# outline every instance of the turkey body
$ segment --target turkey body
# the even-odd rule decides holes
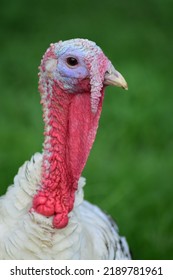
[[[95,139],[103,103],[105,86],[110,85],[120,86],[127,89],[127,83],[123,77],[113,66],[109,60],[95,43],[85,39],[73,39],[62,42],[51,44],[41,60],[39,79],[39,89],[41,96],[41,103],[43,107],[44,135],[43,153],[34,155],[29,162],[25,162],[14,179],[14,184],[8,188],[7,193],[0,198],[0,259],[127,259],[131,257],[125,239],[119,236],[117,227],[114,222],[97,207],[83,200],[83,187],[86,181],[81,176],[84,167]]]
[[[73,260],[81,259],[85,260],[90,259],[129,259],[130,255],[127,243],[124,237],[120,237],[118,233],[118,228],[112,220],[96,206],[91,204],[83,199],[83,187],[85,184],[85,179],[81,177],[78,184],[78,189],[75,196],[75,204],[73,210],[71,211],[68,225],[62,229],[57,229],[52,227],[52,217],[48,218],[30,210],[33,197],[39,184],[41,175],[42,155],[37,153],[19,169],[19,171],[14,180],[14,185],[10,186],[6,194],[0,198],[0,259],[75,259]]]

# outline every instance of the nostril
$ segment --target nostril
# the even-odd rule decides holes
[[[106,74],[104,75],[109,74],[111,73],[107,70],[105,73]]]

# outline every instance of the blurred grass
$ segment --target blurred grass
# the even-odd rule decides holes
[[[123,1],[108,0],[104,1],[74,1],[61,0],[57,1],[11,0],[7,1],[1,0],[0,7],[0,34],[1,38],[0,53],[0,165],[1,193],[5,192],[7,186],[11,184],[19,166],[34,153],[42,150],[43,134],[42,115],[37,87],[37,69],[42,55],[51,42],[77,37],[87,38],[96,41],[109,57],[117,68],[127,79],[129,86],[129,92],[124,92],[120,89],[108,88],[105,96],[105,100],[97,138],[83,174],[87,177],[86,198],[97,204],[112,215],[117,220],[121,233],[127,237],[135,259],[173,259],[173,205],[172,201],[173,193],[173,120],[172,67],[173,39],[172,34],[173,24],[172,16],[173,2],[167,0]]]

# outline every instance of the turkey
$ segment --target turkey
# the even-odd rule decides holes
[[[39,89],[41,96],[41,103],[43,107],[44,131],[44,137],[43,154],[37,153],[19,169],[18,173],[15,177],[13,185],[9,187],[5,195],[0,198],[0,259],[84,259],[131,259],[129,249],[125,238],[120,236],[116,225],[111,218],[95,206],[83,199],[83,188],[85,184],[85,180],[81,175],[94,141],[102,108],[105,86],[114,85],[127,89],[127,83],[123,77],[113,66],[109,60],[95,43],[86,39],[72,39],[65,41],[60,41],[51,45],[43,56],[39,70]]]

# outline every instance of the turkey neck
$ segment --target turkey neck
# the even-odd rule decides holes
[[[91,106],[90,93],[70,94],[61,90],[55,82],[50,82],[47,86],[47,92],[42,94],[43,116],[45,124],[45,134],[43,157],[41,186],[37,193],[33,199],[33,209],[37,212],[48,217],[53,216],[53,226],[57,228],[64,228],[68,223],[68,213],[73,209],[75,194],[78,185],[78,181],[86,162],[91,148],[95,138],[101,111],[103,98],[103,91],[101,96],[99,105],[96,113],[91,113]]]

